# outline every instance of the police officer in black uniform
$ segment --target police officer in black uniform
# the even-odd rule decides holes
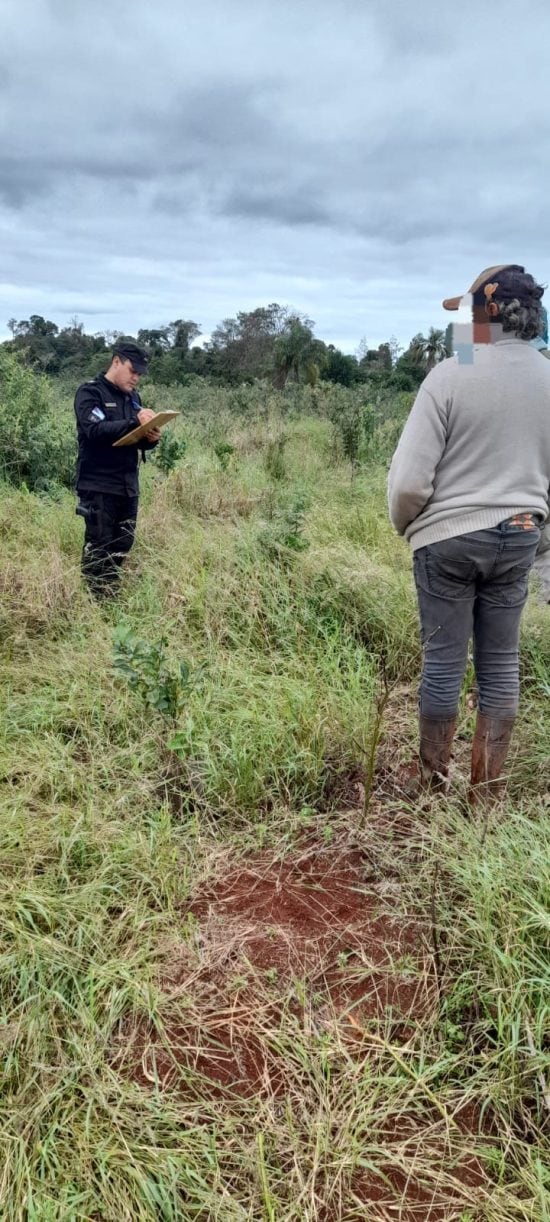
[[[75,400],[79,454],[76,485],[78,497],[77,513],[85,519],[85,536],[82,557],[82,572],[91,592],[98,598],[115,593],[119,582],[121,566],[134,541],[138,504],[138,464],[140,451],[143,456],[158,443],[160,432],[153,428],[136,444],[113,448],[113,443],[138,426],[152,420],[155,413],[143,407],[136,388],[147,367],[147,355],[136,344],[121,342],[114,350],[108,370],[78,387]]]

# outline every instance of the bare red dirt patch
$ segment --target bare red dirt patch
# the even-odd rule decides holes
[[[203,885],[181,915],[187,936],[168,947],[161,982],[165,1003],[162,1037],[145,1021],[123,1032],[116,1059],[122,1071],[143,1087],[170,1090],[187,1105],[238,1110],[249,1100],[265,1101],[269,1109],[285,1108],[289,1100],[306,1099],[324,1073],[323,1056],[334,1079],[351,1057],[358,1071],[380,1059],[382,1076],[388,1061],[433,1015],[438,1000],[427,928],[403,911],[399,880],[376,877],[371,859],[358,850],[343,846],[328,848],[310,844],[282,861],[262,852]],[[458,1117],[450,1126],[425,1098],[419,1112],[389,1114],[387,1127],[378,1120],[366,1137],[366,1165],[342,1180],[335,1203],[328,1191],[326,1206],[319,1205],[319,1222],[334,1222],[344,1218],[400,1219],[404,1222],[448,1222],[483,1198],[491,1184],[475,1153],[487,1138],[478,1128],[479,1116]]]
[[[304,978],[309,996],[328,1003],[338,1013],[351,1006],[363,1019],[379,1016],[392,1007],[401,1018],[420,1019],[433,1000],[433,981],[419,921],[402,916],[386,887],[381,891],[373,880],[371,865],[359,851],[333,852],[318,849],[305,851],[302,857],[276,862],[261,856],[236,869],[192,902],[189,909],[206,931],[220,925],[239,942],[236,957],[242,967],[280,983],[291,976]]]
[[[193,923],[194,939],[173,947],[162,978],[162,988],[178,1015],[165,1023],[165,1039],[162,1043],[148,1025],[135,1029],[125,1047],[136,1081],[186,1089],[200,1074],[200,1090],[215,1095],[227,1091],[246,1097],[257,1092],[279,1094],[288,1078],[288,1056],[281,1053],[278,1034],[283,1018],[305,1023],[318,1032],[333,1030],[354,1049],[363,1025],[379,1017],[408,1031],[432,1008],[435,995],[430,956],[424,943],[421,925],[399,912],[399,887],[380,886],[373,879],[372,866],[359,850],[306,847],[302,854],[281,861],[260,853],[201,889],[182,916]]]

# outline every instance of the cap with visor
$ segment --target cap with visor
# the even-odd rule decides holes
[[[141,375],[146,373],[148,365],[148,354],[136,344],[121,342],[116,345],[113,350],[113,355],[117,355],[120,359],[130,361],[133,369],[135,373]]]

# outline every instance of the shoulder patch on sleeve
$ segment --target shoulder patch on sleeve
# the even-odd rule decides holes
[[[99,421],[105,419],[105,414],[99,406],[95,406],[91,412],[91,416],[95,419]]]

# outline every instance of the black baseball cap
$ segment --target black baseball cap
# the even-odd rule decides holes
[[[148,354],[134,343],[121,341],[114,346],[113,354],[120,357],[121,359],[130,361],[135,372],[140,375],[146,373],[148,364]]]

